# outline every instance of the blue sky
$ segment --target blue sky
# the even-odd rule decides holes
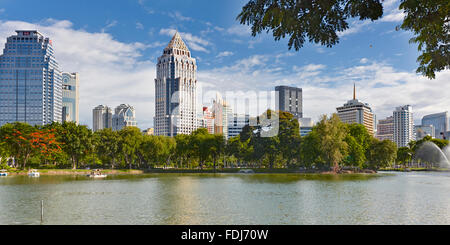
[[[123,102],[135,106],[139,128],[145,128],[153,126],[155,62],[175,31],[179,31],[198,63],[198,80],[203,90],[216,90],[224,93],[228,91],[270,91],[277,85],[290,85],[302,87],[304,92],[304,115],[315,120],[321,115],[334,112],[336,107],[351,99],[353,82],[357,83],[359,99],[370,104],[379,119],[390,115],[394,107],[406,104],[413,105],[415,121],[419,122],[424,114],[448,110],[450,99],[442,95],[442,91],[449,91],[449,71],[440,72],[435,80],[431,81],[415,73],[417,53],[416,45],[408,44],[411,33],[394,30],[401,22],[404,14],[397,10],[399,2],[395,0],[384,0],[384,17],[374,22],[369,21],[349,20],[350,28],[341,34],[340,43],[331,49],[314,44],[306,44],[300,51],[288,50],[287,40],[274,41],[270,33],[252,37],[248,27],[239,24],[235,19],[246,0],[221,1],[201,0],[140,0],[102,1],[0,0],[0,43],[2,47],[6,37],[14,34],[15,29],[32,28],[37,29],[53,40],[58,61],[63,71],[76,71],[80,73],[80,119],[83,124],[92,125],[92,108],[100,104],[115,107]],[[211,99],[198,95],[205,104]]]

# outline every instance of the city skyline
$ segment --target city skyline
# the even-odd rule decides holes
[[[228,9],[219,13],[206,13],[195,9],[195,5],[187,1],[174,8],[171,3],[142,1],[128,2],[126,6],[108,5],[107,7],[112,14],[107,16],[102,12],[98,18],[86,18],[70,13],[43,12],[37,2],[30,1],[29,4],[34,11],[25,10],[11,2],[3,4],[0,16],[0,41],[3,45],[7,37],[13,34],[16,29],[37,29],[54,41],[56,57],[62,70],[79,72],[83,78],[80,82],[80,123],[92,127],[92,109],[100,103],[111,104],[128,103],[134,105],[138,113],[137,120],[142,129],[153,127],[154,105],[154,94],[153,81],[156,76],[155,64],[161,50],[177,29],[186,39],[187,45],[196,52],[199,64],[198,80],[200,86],[207,88],[217,87],[221,92],[230,87],[237,90],[256,89],[271,92],[276,85],[284,85],[302,88],[304,92],[304,114],[316,121],[320,115],[333,113],[337,105],[342,104],[348,96],[348,87],[355,82],[359,88],[359,98],[369,103],[379,119],[390,115],[394,107],[406,104],[413,105],[415,124],[419,124],[422,116],[448,110],[450,99],[443,96],[435,101],[430,100],[450,88],[447,82],[450,78],[449,70],[438,73],[436,80],[429,80],[415,73],[417,52],[415,46],[408,43],[410,33],[395,30],[395,26],[401,23],[401,13],[397,11],[398,1],[384,1],[386,15],[380,20],[373,22],[350,22],[350,29],[341,34],[341,43],[331,49],[309,44],[297,52],[288,50],[285,40],[274,42],[270,34],[252,38],[247,27],[238,24],[235,19],[245,0],[231,3],[212,3],[211,9]],[[128,20],[120,15],[120,8],[136,10],[136,16]],[[89,15],[105,5],[96,1],[84,14]],[[62,3],[54,2],[55,9],[62,8]],[[397,96],[385,96],[393,93]]]

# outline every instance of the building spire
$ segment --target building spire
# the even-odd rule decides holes
[[[356,100],[356,85],[354,82],[353,96],[353,100]]]

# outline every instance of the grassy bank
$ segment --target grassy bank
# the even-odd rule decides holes
[[[450,170],[449,169],[437,168],[384,168],[379,170],[380,171],[390,171],[401,172],[418,171],[427,171],[444,172],[450,172]]]
[[[85,175],[89,174],[92,170],[82,169],[38,169],[38,172],[42,175]],[[105,169],[107,170],[102,170],[102,173],[110,175],[131,174],[143,174],[144,172],[145,171],[139,170],[130,169],[122,170],[116,170],[110,169],[112,170]],[[7,172],[11,175],[26,175],[28,174],[28,170],[10,170]]]

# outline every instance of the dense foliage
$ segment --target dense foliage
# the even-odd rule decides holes
[[[331,47],[339,42],[339,37],[337,33],[345,30],[350,27],[347,22],[349,18],[369,19],[373,21],[379,19],[383,14],[382,0],[330,0],[326,1],[320,0],[249,0],[237,18],[241,24],[251,25],[252,35],[255,36],[263,31],[271,31],[276,41],[288,37],[288,45],[290,50],[293,46],[298,51],[306,41],[317,43]],[[399,9],[405,13],[405,18],[400,28],[415,33],[410,42],[418,43],[418,50],[423,53],[418,57],[419,66],[417,72],[421,73],[429,78],[435,78],[435,72],[450,68],[450,54],[449,50],[450,44],[450,0],[402,0]]]
[[[249,126],[244,127],[241,134],[226,141],[222,135],[209,134],[206,129],[201,128],[189,135],[178,135],[174,137],[143,135],[137,127],[127,127],[119,131],[104,129],[93,133],[87,127],[70,122],[50,124],[42,127],[19,123],[7,124],[0,128],[0,153],[2,157],[14,157],[17,168],[39,167],[44,168],[129,168],[146,169],[156,167],[187,168],[218,168],[239,166],[265,168],[298,168],[340,171],[344,167],[367,169],[376,169],[387,166],[393,163],[397,155],[396,145],[389,141],[379,141],[371,136],[363,125],[357,124],[343,124],[335,113],[330,117],[323,116],[309,134],[304,137],[300,137],[298,121],[288,112],[276,112],[280,120],[269,127]],[[275,112],[269,110],[261,116],[269,119]],[[266,137],[271,130],[275,130],[274,136]]]

